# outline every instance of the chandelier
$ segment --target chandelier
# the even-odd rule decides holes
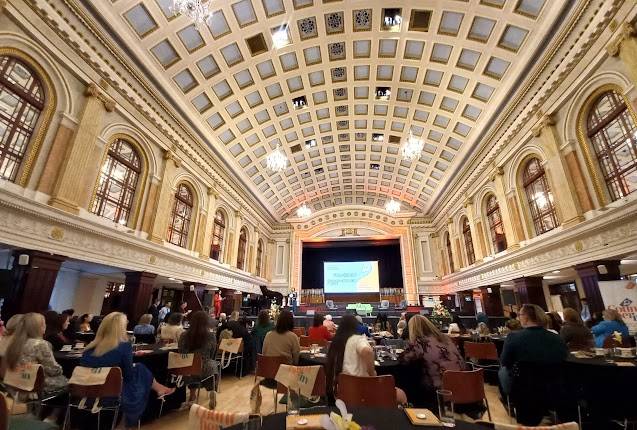
[[[414,136],[410,129],[408,138],[401,148],[401,154],[404,159],[410,161],[414,161],[420,158],[424,143],[422,140]]]
[[[306,218],[310,216],[312,212],[310,208],[305,204],[305,203],[297,209],[296,213],[298,218]]]
[[[198,26],[206,23],[211,14],[210,7],[210,2],[204,3],[204,0],[173,0],[173,4],[172,9],[174,13],[184,15],[188,17]]]
[[[401,207],[400,203],[392,198],[385,204],[385,209],[389,215],[393,215],[392,216],[396,214],[400,211],[400,207]]]
[[[281,172],[286,169],[288,161],[286,156],[278,143],[274,151],[269,154],[266,158],[266,165],[269,170],[276,173]]]

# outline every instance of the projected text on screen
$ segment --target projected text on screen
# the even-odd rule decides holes
[[[379,282],[378,261],[358,261],[356,262],[324,262],[324,293],[358,293],[379,292]]]

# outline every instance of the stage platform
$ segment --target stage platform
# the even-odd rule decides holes
[[[329,309],[323,304],[301,304],[296,313],[298,315],[307,315],[307,311],[314,311],[324,315],[329,314],[334,317],[337,316],[341,317],[347,314],[353,313],[353,310],[346,309],[348,305],[353,304],[352,302],[335,302],[334,304],[337,309]],[[404,309],[396,309],[396,305],[390,304],[388,309],[380,309],[380,302],[360,302],[362,303],[372,305],[372,310],[371,315],[375,317],[378,313],[382,313],[388,316],[399,316],[404,312],[413,312],[417,313],[423,308],[419,306],[409,306]]]
[[[306,329],[312,326],[313,316],[303,315],[294,315],[294,327],[305,327]],[[388,316],[388,321],[391,325],[395,331],[398,322],[400,318],[400,315],[396,316]],[[368,317],[362,317],[364,324],[370,325],[374,323],[376,319],[376,315]],[[335,316],[331,314],[333,317],[333,321],[338,325],[342,317],[343,316]],[[256,321],[257,317],[255,316],[247,316],[248,321]]]

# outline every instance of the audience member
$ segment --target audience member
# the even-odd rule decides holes
[[[506,321],[505,325],[509,330],[510,332],[517,331],[522,329],[522,326],[519,320],[515,319],[510,319]]]
[[[449,334],[461,334],[465,332],[466,331],[463,323],[461,319],[457,313],[453,313],[452,317],[452,321],[450,325],[449,326]]]
[[[377,316],[373,326],[374,331],[378,333],[379,332],[385,332],[389,333],[393,335],[393,330],[390,323],[389,322],[386,314],[381,312],[377,315]]]
[[[414,315],[409,321],[409,342],[401,359],[403,363],[412,365],[421,370],[419,391],[414,395],[421,398],[413,398],[410,391],[410,400],[420,402],[424,405],[434,407],[436,399],[436,390],[442,388],[442,374],[448,370],[464,370],[465,366],[464,361],[455,344],[448,336],[444,334],[428,319],[421,315]]]
[[[338,397],[338,390],[337,383],[339,373],[356,376],[376,376],[376,372],[374,362],[375,357],[374,352],[367,339],[364,335],[358,333],[359,329],[359,323],[354,315],[345,315],[342,319],[328,351],[326,370],[326,377],[328,397],[331,402]],[[400,404],[406,403],[407,399],[405,394],[401,389],[396,389],[397,402]]]
[[[187,309],[188,305],[187,302],[183,301],[180,304],[178,311],[178,312],[182,314],[184,318],[187,318],[189,316],[192,311]]]
[[[490,335],[490,332],[489,328],[485,322],[481,321],[480,321],[477,326],[477,331],[480,336],[485,337]]]
[[[62,368],[55,360],[50,344],[42,338],[46,330],[46,325],[44,316],[37,313],[26,313],[18,323],[16,327],[10,343],[7,348],[4,360],[8,369],[16,370],[19,365],[30,363],[41,364],[45,375],[44,386],[44,393],[48,396],[65,390],[68,384],[68,380],[63,374]]]
[[[209,407],[213,410],[215,406],[214,379],[212,376],[218,373],[214,359],[216,354],[217,342],[215,335],[210,330],[210,320],[205,311],[197,311],[192,314],[189,327],[179,339],[179,352],[185,354],[196,353],[201,355],[203,365],[201,377],[203,387],[209,392]],[[196,388],[190,387],[189,401],[192,402],[196,401]],[[190,383],[187,378],[186,383]]]
[[[517,320],[518,316],[518,314],[514,311],[510,311],[509,314],[509,319],[513,320]]]
[[[79,324],[78,331],[82,333],[92,332],[91,326],[90,324],[93,317],[92,315],[88,314],[84,314],[80,317],[79,322]]]
[[[78,324],[78,318],[75,314],[75,310],[73,308],[62,311],[62,314],[68,315],[69,322],[68,326],[63,333],[66,338],[71,342],[75,341]]]
[[[369,337],[371,337],[371,332],[370,334],[369,329],[367,326],[363,321],[361,316],[357,315],[356,314],[355,319],[356,319],[358,324],[357,329],[357,333]]]
[[[546,330],[546,314],[538,305],[526,304],[520,310],[519,319],[523,329],[509,334],[506,338],[500,358],[501,365],[499,375],[502,388],[505,394],[509,394],[511,387],[511,371],[514,365],[521,361],[533,364],[552,364],[562,362],[568,355],[567,346],[559,336]]]
[[[184,330],[182,323],[183,321],[183,316],[180,312],[175,312],[169,314],[166,325],[161,328],[160,338],[163,342],[172,343],[176,343],[179,339]]]
[[[153,315],[149,313],[141,316],[137,325],[133,329],[133,333],[135,336],[142,335],[155,335],[155,327],[151,323],[153,319]]]
[[[404,317],[405,325],[400,336],[401,339],[408,341],[409,339],[409,329],[408,324],[410,319],[417,314],[410,312],[406,312],[408,313],[404,313]],[[401,317],[402,319],[402,314]]]
[[[266,334],[272,330],[273,330],[274,326],[270,318],[269,312],[266,310],[261,310],[258,315],[256,324],[252,331],[253,336],[254,335],[257,342],[257,353],[261,353],[263,348],[263,344]]]
[[[325,316],[325,320],[323,321],[323,325],[325,326],[332,337],[333,337],[336,332],[337,328],[336,324],[333,321],[332,315],[329,314]]]
[[[0,357],[4,357],[6,353],[6,350],[12,339],[17,327],[21,322],[24,316],[23,314],[15,314],[7,321],[3,335],[0,338]]]
[[[156,298],[150,306],[147,312],[149,314],[152,316],[150,324],[151,324],[156,327],[159,323],[159,318],[160,303],[160,299]]]
[[[227,328],[228,321],[227,316],[225,313],[220,313],[219,319],[219,323],[217,329],[217,334],[218,340],[219,340],[224,337],[223,333]],[[231,338],[231,335],[227,336]]]
[[[484,323],[488,328],[489,319],[487,315],[483,312],[479,312],[476,316],[476,320],[478,324],[480,323]]]
[[[167,302],[162,306],[158,312],[158,319],[159,323],[160,323],[164,322],[168,314],[170,313],[172,304],[171,302]]]
[[[324,321],[324,317],[321,313],[317,313],[314,315],[312,327],[309,328],[308,333],[308,337],[313,340],[318,340],[323,339],[329,341],[332,337],[327,328],[323,323]]]
[[[82,356],[80,364],[86,367],[96,368],[103,367],[119,367],[122,371],[123,379],[122,402],[121,407],[127,429],[136,428],[139,420],[145,409],[150,389],[154,390],[160,398],[174,392],[174,388],[169,388],[157,382],[152,374],[144,364],[140,363],[133,364],[133,355],[132,346],[128,341],[126,329],[128,321],[125,315],[119,312],[112,312],[104,318],[96,334],[95,340],[88,345]]]
[[[59,314],[55,311],[51,310],[44,313],[46,328],[44,339],[51,344],[53,351],[60,351],[64,345],[70,345],[72,342],[64,336],[64,331],[68,328],[69,322],[69,316],[66,314]]]
[[[602,314],[603,320],[591,328],[591,331],[595,338],[595,346],[601,348],[604,344],[604,340],[608,337],[614,334],[614,332],[619,332],[623,338],[627,338],[629,335],[629,331],[620,314],[614,309],[605,309]]]
[[[264,340],[263,349],[263,354],[267,356],[281,356],[285,357],[288,364],[297,364],[300,351],[300,345],[298,336],[293,331],[294,326],[293,315],[289,310],[282,310],[279,316],[274,330],[267,333]]]
[[[563,340],[571,351],[589,349],[594,346],[594,340],[591,332],[584,324],[579,313],[574,308],[565,308],[563,313],[564,315],[564,322],[560,331],[560,335]]]
[[[552,332],[559,335],[563,322],[561,316],[557,312],[553,311],[546,314],[547,318],[547,330]]]

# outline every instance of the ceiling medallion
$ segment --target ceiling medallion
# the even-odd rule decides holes
[[[204,3],[203,0],[173,0],[173,5],[172,9],[174,13],[184,15],[188,17],[198,26],[206,23],[211,15],[210,5],[211,1]]]
[[[296,213],[298,218],[307,218],[310,216],[312,212],[310,208],[304,203],[304,204],[297,209]]]
[[[385,205],[386,212],[390,215],[394,215],[398,213],[399,212],[401,207],[400,202],[396,201],[392,197]]]
[[[413,161],[419,159],[424,146],[424,142],[420,139],[414,136],[410,129],[409,134],[407,141],[403,145],[401,149],[401,154],[404,160]]]
[[[268,169],[274,173],[279,173],[286,169],[288,161],[286,156],[278,143],[274,151],[269,154],[266,158],[266,165]]]

